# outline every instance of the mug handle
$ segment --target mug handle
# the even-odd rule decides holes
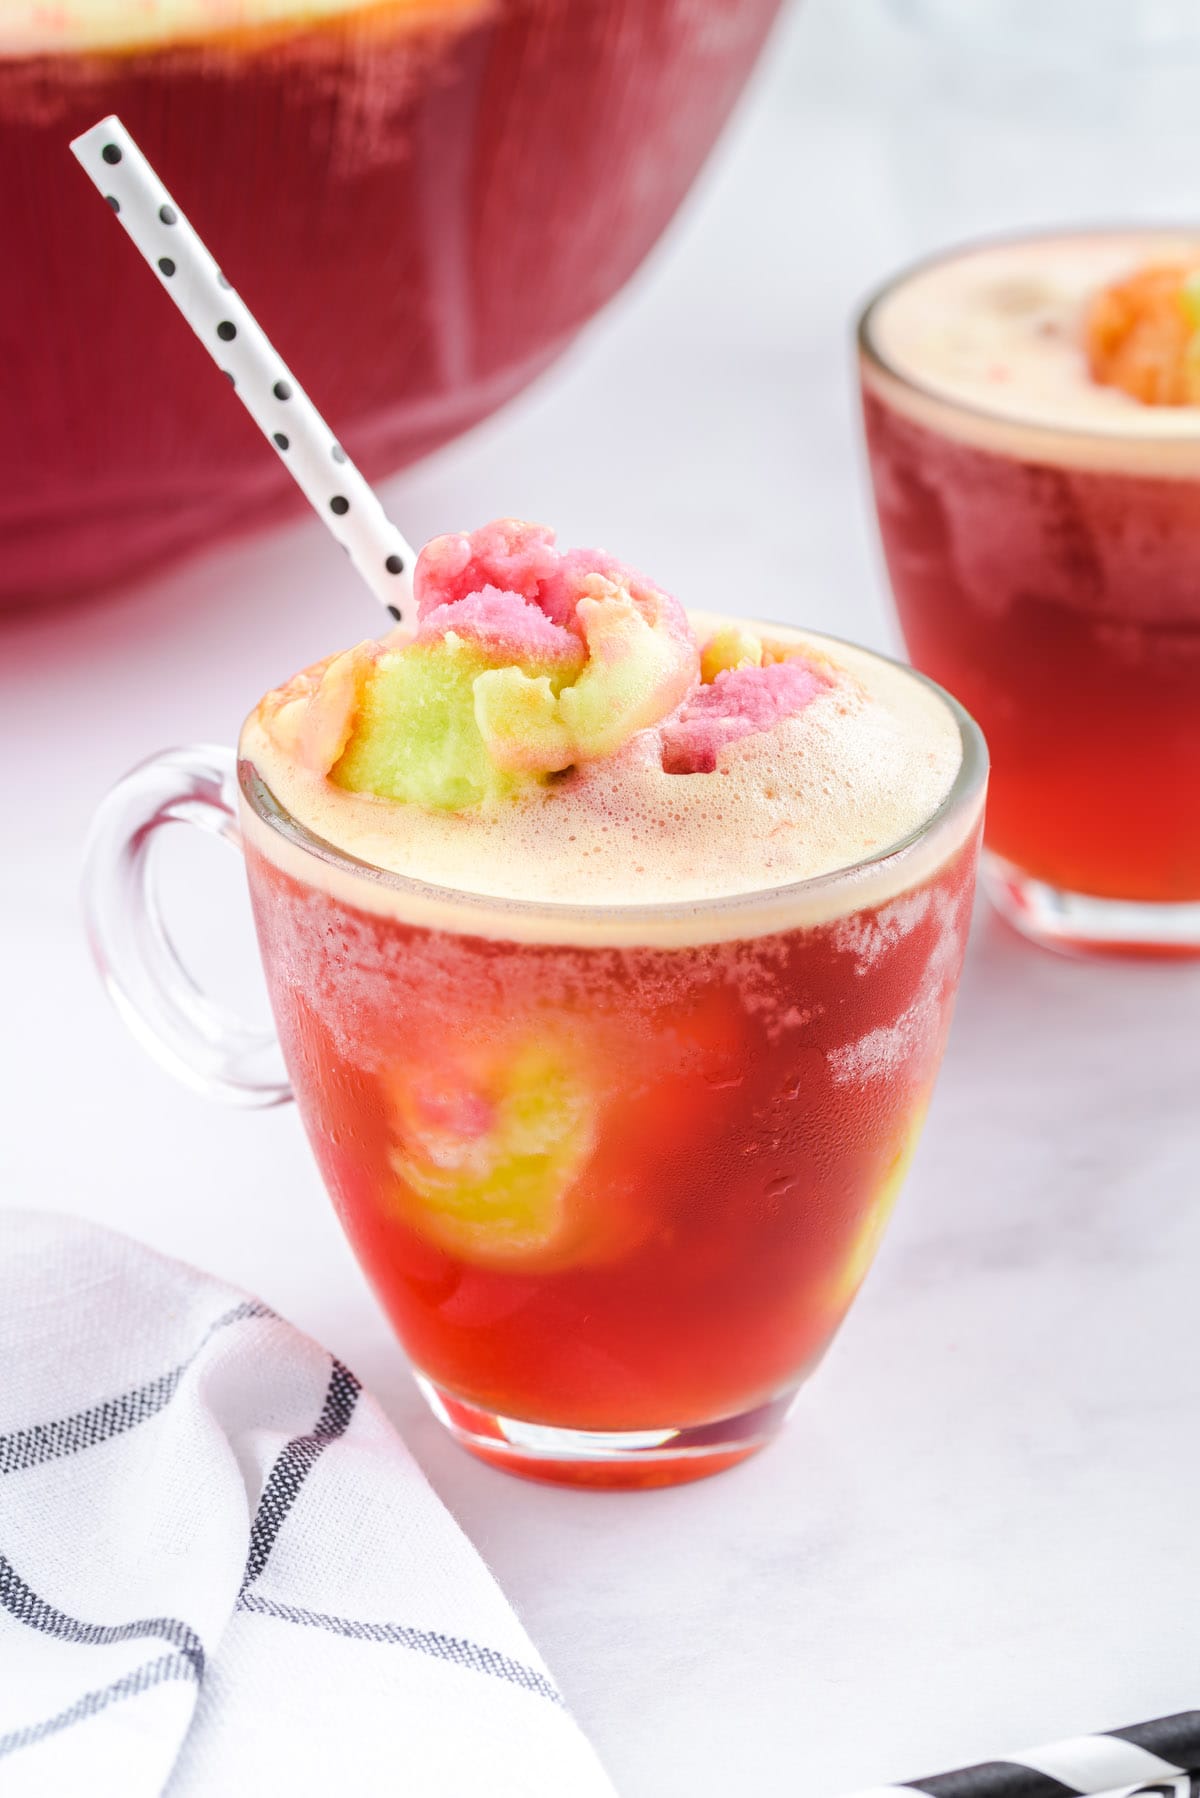
[[[270,1107],[293,1098],[275,1033],[245,1025],[200,989],[174,949],[159,903],[155,849],[161,827],[176,823],[194,824],[242,851],[234,752],[211,744],[163,751],[136,767],[105,797],[94,819],[86,849],[82,889],[83,908],[93,957],[115,1006],[139,1042],[164,1068],[205,1097],[243,1108]]]

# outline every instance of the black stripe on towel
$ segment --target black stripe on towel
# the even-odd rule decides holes
[[[1079,1788],[1065,1783],[1016,1761],[991,1761],[906,1783],[933,1798],[1077,1798]]]
[[[334,1358],[322,1411],[312,1432],[292,1439],[282,1450],[272,1468],[259,1501],[251,1528],[249,1550],[241,1589],[242,1593],[261,1575],[284,1522],[316,1460],[329,1444],[344,1434],[350,1422],[361,1388],[355,1376]]]
[[[1200,1767],[1200,1710],[1191,1710],[1105,1732],[1153,1754],[1183,1771]]]
[[[275,1602],[247,1592],[241,1599],[239,1608],[299,1625],[321,1629],[355,1640],[399,1645],[517,1685],[559,1705],[564,1702],[556,1687],[543,1673],[496,1650],[468,1640],[398,1624],[357,1621]]]
[[[4,1556],[0,1554],[0,1602],[18,1622],[49,1636],[81,1645],[102,1646],[138,1638],[161,1638],[172,1644],[193,1667],[198,1682],[203,1676],[205,1659],[203,1646],[197,1633],[181,1620],[169,1618],[142,1619],[111,1626],[82,1621],[61,1611],[35,1594]]]
[[[86,1693],[65,1710],[52,1717],[0,1736],[0,1758],[38,1742],[106,1709],[115,1702],[134,1696],[170,1680],[193,1680],[198,1677],[196,1667],[186,1654],[169,1654],[146,1664],[105,1687]]]
[[[93,1446],[142,1424],[169,1403],[186,1371],[217,1331],[245,1318],[274,1316],[270,1308],[252,1299],[239,1304],[214,1321],[186,1361],[149,1382],[68,1417],[0,1436],[0,1474],[22,1471]]]

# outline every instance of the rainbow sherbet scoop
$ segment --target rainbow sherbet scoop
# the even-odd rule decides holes
[[[677,599],[600,550],[559,550],[548,527],[505,518],[473,532],[434,539],[418,560],[415,579],[418,620],[415,633],[361,644],[299,675],[273,694],[266,726],[279,746],[340,788],[435,810],[459,810],[495,805],[577,767],[621,754],[639,733],[655,732],[652,748],[667,773],[711,772],[723,746],[794,715],[830,685],[831,675],[811,656],[729,627],[702,644]]]

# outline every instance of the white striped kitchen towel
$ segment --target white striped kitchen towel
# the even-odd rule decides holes
[[[258,1301],[105,1230],[60,1217],[4,1211],[0,1216],[0,1792],[7,1798],[240,1798],[240,1794],[435,1798],[612,1798],[612,1788],[507,1602],[381,1412],[345,1368]]]

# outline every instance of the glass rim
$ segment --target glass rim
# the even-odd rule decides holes
[[[855,336],[861,357],[900,387],[944,407],[947,411],[1047,438],[1076,438],[1091,442],[1126,443],[1151,443],[1160,448],[1191,448],[1200,442],[1200,416],[1193,431],[1156,436],[1130,431],[1075,424],[1056,424],[1009,411],[1000,411],[954,397],[932,384],[899,369],[885,354],[873,337],[874,315],[893,294],[918,275],[985,249],[1107,236],[1140,238],[1188,234],[1200,242],[1200,224],[1142,222],[1134,224],[1100,224],[999,231],[960,240],[912,259],[871,290],[858,309]]]
[[[876,854],[818,875],[773,886],[706,898],[644,902],[566,901],[514,898],[446,886],[379,867],[338,848],[294,818],[276,798],[250,759],[237,756],[237,778],[242,797],[259,821],[294,846],[354,878],[447,907],[565,923],[606,921],[632,925],[673,921],[771,906],[780,906],[854,883],[910,850],[983,795],[990,760],[982,730],[963,705],[935,681],[898,659],[871,649],[867,653],[898,669],[933,693],[947,707],[958,731],[961,755],[954,782],[936,809],[917,826]],[[811,634],[859,651],[863,646],[823,633]]]

